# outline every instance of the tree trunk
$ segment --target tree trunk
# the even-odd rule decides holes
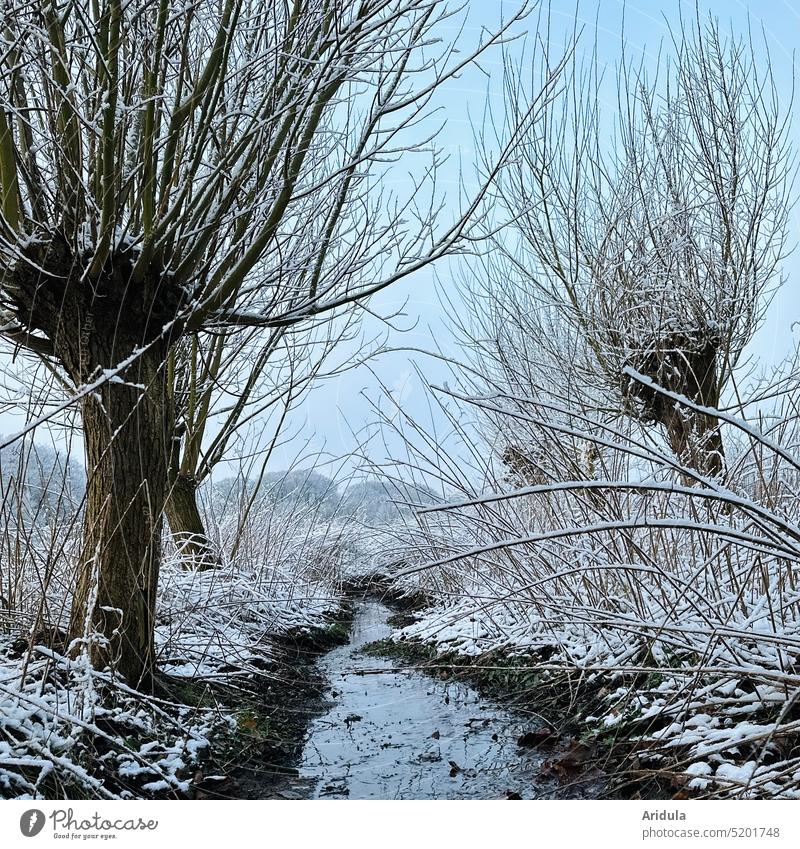
[[[664,423],[670,445],[677,458],[682,462],[704,475],[710,477],[717,477],[724,472],[724,450],[718,417],[688,411],[678,408],[671,411]]]
[[[165,508],[173,538],[186,566],[200,570],[215,568],[221,564],[209,541],[197,501],[197,482],[193,476],[177,473],[170,482]]]
[[[719,403],[719,340],[703,328],[692,332],[678,332],[659,336],[644,348],[635,362],[636,368],[664,389],[666,393],[630,380],[625,386],[626,393],[637,398],[641,405],[640,416],[645,421],[658,422],[663,426],[672,451],[680,461],[706,476],[717,477],[724,473],[725,463],[724,447],[718,417],[712,413],[697,412],[674,401],[667,392],[676,392],[703,406],[715,409]]]
[[[154,662],[154,627],[156,595],[161,557],[161,533],[168,472],[166,390],[161,348],[157,351],[142,354],[119,382],[108,382],[83,401],[82,410],[88,477],[83,543],[70,620],[70,638],[79,640],[92,631],[104,636],[100,641],[89,640],[88,647],[93,666],[110,665],[134,686],[151,687]]]
[[[134,253],[122,250],[114,253],[96,276],[89,275],[92,259],[56,233],[48,243],[32,243],[30,262],[20,263],[13,278],[16,313],[26,328],[44,333],[75,387],[86,387],[106,375],[97,388],[80,400],[87,466],[87,487],[82,547],[77,565],[69,630],[74,652],[85,646],[95,667],[110,666],[133,686],[150,687],[153,673],[155,604],[161,555],[161,534],[169,466],[167,443],[169,423],[165,364],[181,293],[157,268],[140,280],[132,279]]]

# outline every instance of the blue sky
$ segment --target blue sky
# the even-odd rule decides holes
[[[416,354],[396,353],[376,359],[370,366],[347,374],[319,386],[293,418],[298,427],[304,421],[315,434],[312,444],[338,456],[354,446],[353,430],[362,431],[375,417],[367,398],[375,400],[381,395],[379,380],[393,391],[410,413],[424,421],[430,419],[427,394],[414,371],[417,366],[435,384],[447,379],[447,369],[435,360]],[[621,52],[623,19],[628,55],[644,54],[645,63],[654,64],[660,46],[668,49],[669,27],[677,27],[681,16],[692,18],[696,4],[675,0],[659,3],[606,1],[576,3],[556,0],[551,4],[554,39],[558,44],[576,20],[585,27],[581,48],[592,48],[596,29],[599,62],[607,64],[610,77]],[[404,333],[392,333],[389,340],[397,346],[430,349],[436,346],[457,360],[460,353],[447,328],[447,318],[434,288],[434,273],[447,291],[457,297],[456,261],[443,262],[383,294],[372,306],[386,314],[402,308],[406,317],[396,323],[414,328]],[[800,47],[800,6],[777,0],[752,4],[718,0],[698,4],[702,15],[712,14],[735,33],[746,33],[748,28],[768,47],[779,92],[785,93],[788,105],[792,90],[794,52]],[[502,97],[496,86],[501,65],[498,51],[483,58],[480,71],[472,70],[451,82],[442,96],[440,117],[447,118],[438,143],[451,154],[450,167],[443,183],[456,199],[459,188],[458,162],[467,167],[463,175],[470,181],[469,163],[474,161],[470,118],[480,119],[487,95],[496,102]],[[792,323],[800,318],[800,299],[797,285],[800,257],[795,253],[784,263],[787,282],[775,298],[763,326],[749,350],[761,369],[782,361],[793,350]],[[469,4],[469,24],[464,33],[465,43],[473,43],[481,26],[493,29],[515,4],[472,0]],[[800,219],[797,208],[792,213],[790,244],[794,244],[800,231]],[[372,456],[379,461],[386,452],[379,438],[372,441]],[[800,149],[800,122],[795,121],[791,136],[796,149]],[[602,106],[611,119],[616,105],[611,99]],[[514,54],[522,49],[522,41],[507,48]],[[287,461],[295,446],[286,446]],[[532,20],[518,29],[528,29]]]
[[[448,377],[445,366],[421,355],[399,352],[382,356],[369,364],[318,385],[293,415],[286,433],[296,435],[277,450],[271,468],[286,467],[299,453],[311,458],[318,450],[334,458],[351,451],[375,415],[371,403],[381,398],[383,382],[416,418],[429,420],[428,396],[415,371],[418,367],[433,383],[440,383]],[[622,26],[624,17],[626,49],[630,55],[643,52],[647,63],[653,63],[663,40],[668,40],[668,28],[677,26],[681,14],[688,19],[694,15],[695,1],[638,2],[553,0],[551,5],[552,39],[559,45],[576,20],[585,27],[580,49],[591,49],[596,35],[599,61],[607,65],[610,77],[620,55]],[[471,119],[480,119],[488,96],[497,109],[502,103],[498,86],[501,66],[498,49],[482,57],[480,69],[472,68],[448,83],[437,99],[438,112],[430,121],[444,124],[437,143],[451,156],[440,176],[439,189],[447,192],[453,210],[464,180],[468,188],[473,187],[472,164],[475,160]],[[437,295],[433,274],[447,293],[457,299],[457,261],[445,261],[382,293],[371,305],[378,314],[403,313],[393,323],[407,332],[389,331],[389,344],[399,347],[429,349],[436,347],[457,360],[459,351],[447,328],[447,317]],[[736,33],[746,33],[748,25],[759,38],[762,26],[779,88],[788,100],[792,92],[793,54],[800,44],[800,0],[794,5],[784,0],[767,0],[753,5],[733,0],[705,0],[698,5],[702,14],[713,14]],[[793,349],[792,322],[800,316],[797,282],[800,258],[794,254],[785,265],[787,282],[774,301],[764,326],[752,344],[752,353],[763,366],[778,362]],[[495,29],[519,4],[489,0],[468,0],[467,24],[462,35],[465,50],[477,41],[482,28]],[[0,432],[16,431],[22,425],[21,417],[0,413]],[[386,452],[379,439],[371,442],[371,455],[380,461]],[[792,244],[800,231],[800,219],[795,209],[791,227]],[[402,181],[413,164],[404,163],[391,178]],[[800,123],[796,122],[791,138],[800,150]],[[523,47],[522,39],[506,48],[517,56]],[[536,19],[534,14],[516,31],[530,30]],[[603,107],[611,119],[615,105],[611,98]],[[379,332],[382,328],[370,321],[366,332]]]

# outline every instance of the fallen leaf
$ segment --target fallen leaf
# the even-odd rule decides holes
[[[537,730],[527,732],[519,737],[517,742],[520,747],[525,747],[529,748],[538,746],[546,742],[553,742],[557,737],[551,729],[546,727]]]

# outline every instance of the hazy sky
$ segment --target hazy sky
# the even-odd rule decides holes
[[[435,383],[447,378],[445,367],[418,354],[396,353],[385,355],[366,366],[329,380],[316,388],[294,415],[288,431],[299,435],[276,453],[272,468],[284,467],[298,451],[323,450],[334,457],[348,452],[357,443],[354,435],[375,419],[371,404],[381,396],[381,382],[417,417],[428,419],[428,396],[414,369],[418,367]],[[627,53],[644,52],[646,62],[653,62],[670,24],[676,27],[681,11],[687,19],[694,14],[695,2],[621,2],[613,0],[579,3],[555,0],[551,3],[553,40],[559,45],[577,17],[585,26],[582,49],[591,49],[597,32],[598,57],[611,74],[620,54],[623,13]],[[494,49],[481,60],[481,68],[464,72],[459,79],[450,81],[437,100],[438,111],[432,121],[445,122],[438,143],[451,157],[441,174],[440,188],[447,190],[455,206],[462,178],[470,187],[475,157],[470,119],[480,119],[488,96],[499,106],[500,52]],[[446,261],[387,291],[371,304],[377,313],[404,312],[394,323],[411,329],[404,333],[390,331],[389,342],[395,346],[429,349],[435,345],[458,360],[458,352],[447,330],[447,320],[434,288],[434,272],[445,289],[455,294],[457,286],[454,263]],[[772,0],[751,4],[727,0],[699,3],[702,14],[710,12],[738,33],[745,33],[749,25],[760,39],[762,27],[781,92],[791,98],[794,52],[800,44],[800,1]],[[793,346],[791,327],[800,310],[796,282],[799,260],[795,254],[786,262],[787,283],[774,301],[765,324],[753,345],[753,353],[763,363],[775,362],[788,354]],[[466,49],[477,41],[481,28],[492,29],[518,5],[487,0],[468,0],[468,22],[462,36]],[[18,431],[24,417],[0,414],[0,432]],[[791,242],[795,243],[799,220],[797,210],[793,213]],[[371,453],[378,460],[384,452],[379,442],[373,439]],[[796,121],[791,137],[798,148],[800,123]],[[616,107],[612,100],[603,106],[611,118]],[[517,30],[529,29],[535,22],[535,14]],[[506,49],[514,52],[522,50],[521,40]],[[398,169],[392,179],[405,179],[402,169]],[[379,331],[372,321],[367,330]]]
[[[599,61],[607,64],[610,77],[620,55],[623,14],[628,55],[644,52],[646,62],[654,63],[663,39],[668,41],[668,26],[677,26],[680,14],[691,19],[696,5],[692,2],[618,2],[614,0],[578,4],[564,0],[553,0],[552,27],[558,45],[577,17],[585,27],[581,44],[587,51],[593,46],[596,26]],[[366,367],[318,387],[294,420],[299,423],[302,416],[317,433],[315,442],[337,455],[353,446],[352,429],[360,430],[375,417],[364,395],[375,400],[381,393],[376,378]],[[719,0],[700,3],[701,14],[712,14],[736,33],[746,33],[748,28],[768,46],[779,90],[789,103],[792,94],[793,56],[800,44],[800,0],[794,5],[784,0],[767,0],[753,4]],[[404,306],[406,326],[417,325],[412,331],[390,337],[395,344],[428,349],[436,345],[458,360],[458,349],[447,331],[446,317],[434,291],[433,270],[428,270],[382,296],[375,304],[385,313]],[[473,70],[450,84],[440,101],[446,122],[438,142],[451,153],[453,168],[446,181],[455,198],[459,186],[458,161],[467,165],[474,161],[470,116],[480,119],[487,95],[497,101],[501,95],[483,73]],[[764,366],[781,360],[793,349],[792,324],[800,315],[797,281],[800,259],[795,253],[785,264],[787,282],[774,300],[763,327],[752,345],[752,354]],[[383,357],[370,367],[415,416],[429,419],[427,394],[413,370],[416,364],[435,384],[448,377],[444,366],[420,355],[398,354]],[[479,27],[494,28],[515,4],[472,0],[464,41],[471,43],[477,36]],[[456,292],[454,261],[444,262],[435,269],[442,284]],[[481,60],[482,71],[499,77],[499,55],[496,51]],[[790,242],[794,243],[800,230],[797,208],[793,213]],[[800,122],[796,118],[791,139],[800,149]],[[373,456],[379,459],[383,450],[378,440],[372,442]],[[611,99],[603,106],[610,118],[617,108]],[[507,48],[513,52],[523,49],[521,42]]]

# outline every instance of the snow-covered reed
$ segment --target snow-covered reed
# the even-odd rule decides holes
[[[519,456],[501,468],[490,460],[457,481],[461,492],[417,512],[417,524],[406,525],[406,565],[398,574],[406,583],[423,576],[438,602],[402,634],[434,644],[441,653],[454,652],[475,658],[492,651],[524,655],[547,679],[569,673],[592,697],[575,708],[578,722],[598,732],[635,742],[640,768],[673,771],[679,784],[720,796],[800,796],[800,764],[794,751],[800,724],[800,513],[798,491],[800,464],[793,450],[797,434],[793,418],[781,415],[771,427],[720,414],[726,437],[726,474],[712,479],[681,463],[663,445],[585,414],[557,409],[543,396],[528,398],[497,395],[459,400],[491,421],[496,445],[514,444]],[[445,481],[441,459],[412,448],[408,467]],[[491,454],[475,450],[474,434],[463,428],[462,458],[472,443],[473,457]]]
[[[230,723],[228,717],[212,709],[200,710],[161,700],[132,690],[108,674],[91,669],[84,656],[72,660],[42,645],[25,652],[14,652],[14,646],[4,645],[0,654],[0,798],[132,798],[155,793],[186,794],[193,770],[209,745],[209,735]]]
[[[76,525],[44,522],[7,498],[6,544],[2,559],[3,603],[0,613],[0,797],[138,797],[151,794],[187,794],[194,774],[217,734],[230,732],[235,726],[233,705],[214,699],[215,686],[247,688],[252,681],[283,675],[282,660],[275,643],[328,625],[341,606],[341,575],[344,564],[355,556],[358,538],[349,522],[313,515],[313,510],[263,501],[249,512],[245,523],[237,510],[209,511],[206,517],[220,551],[236,550],[236,557],[222,556],[217,568],[200,571],[186,568],[186,561],[167,538],[157,605],[156,643],[159,692],[166,691],[167,699],[132,690],[110,670],[94,671],[78,645],[66,646],[64,630],[69,604],[70,559],[78,547]],[[181,682],[204,691],[202,706],[182,703]]]

